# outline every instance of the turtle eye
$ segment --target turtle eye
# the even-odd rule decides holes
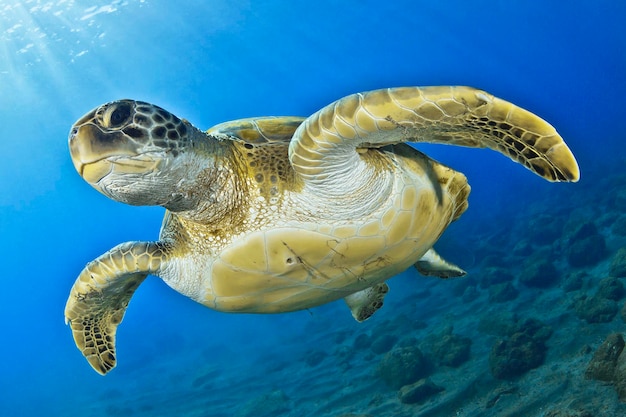
[[[110,106],[105,111],[103,115],[103,123],[104,127],[111,128],[119,128],[125,125],[130,118],[131,114],[131,105],[128,103],[117,103]]]

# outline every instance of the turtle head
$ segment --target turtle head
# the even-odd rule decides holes
[[[70,154],[75,168],[86,181],[100,192],[115,200],[135,205],[154,205],[171,206],[181,199],[180,186],[186,179],[194,174],[194,152],[187,152],[196,147],[198,140],[206,140],[206,135],[195,128],[190,124],[161,108],[148,103],[130,100],[119,100],[102,105],[85,115],[73,125],[69,137]]]

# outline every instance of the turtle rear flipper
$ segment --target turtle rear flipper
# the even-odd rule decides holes
[[[443,259],[433,248],[427,251],[425,255],[416,262],[414,266],[422,275],[429,276],[435,276],[441,278],[447,278],[460,277],[466,275],[466,271],[455,265]]]
[[[350,309],[353,317],[359,322],[364,321],[373,315],[376,311],[382,307],[384,297],[390,289],[387,284],[383,282],[373,286],[349,295],[344,298],[344,300]]]
[[[117,246],[88,264],[83,270],[73,286],[65,308],[65,322],[70,325],[76,345],[96,371],[103,375],[116,366],[115,341],[116,328],[121,322],[129,302],[136,289],[144,281],[148,274],[156,271],[161,261],[162,253],[155,243],[129,242]]]

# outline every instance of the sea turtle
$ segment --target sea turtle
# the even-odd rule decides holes
[[[133,293],[149,274],[159,276],[173,289],[210,308],[226,312],[273,313],[305,309],[343,298],[357,321],[365,320],[381,307],[388,288],[386,280],[413,265],[423,274],[444,277],[464,275],[462,269],[440,258],[432,248],[446,227],[466,210],[469,187],[464,175],[427,157],[404,142],[428,142],[495,149],[550,181],[577,181],[580,173],[574,156],[552,126],[535,115],[483,91],[467,87],[392,88],[351,95],[330,104],[309,117],[268,117],[244,119],[220,124],[204,132],[163,109],[143,101],[121,100],[98,106],[75,123],[68,137],[74,167],[89,184],[112,199],[134,205],[159,205],[167,208],[158,242],[123,242],[86,265],[74,284],[65,309],[66,322],[70,324],[76,344],[95,370],[104,375],[116,365],[115,333]]]

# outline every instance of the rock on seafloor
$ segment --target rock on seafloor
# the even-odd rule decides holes
[[[614,277],[626,277],[626,247],[621,247],[617,252],[612,259],[609,269],[609,274]]]
[[[621,333],[611,333],[604,341],[595,352],[585,372],[585,377],[591,379],[597,380],[610,383],[615,387],[619,398],[622,402],[626,401],[626,351],[624,348],[626,344]]]
[[[405,385],[411,384],[428,375],[432,367],[425,356],[418,347],[402,347],[393,349],[384,356],[379,365],[378,370],[380,376],[391,388],[398,389]]]
[[[399,391],[398,396],[401,402],[406,404],[421,403],[425,402],[430,397],[444,390],[444,388],[435,384],[429,379],[422,379],[415,383],[403,386]]]
[[[614,380],[617,361],[624,348],[625,344],[622,334],[614,333],[608,336],[594,354],[592,359],[585,372],[587,378],[610,382]]]

